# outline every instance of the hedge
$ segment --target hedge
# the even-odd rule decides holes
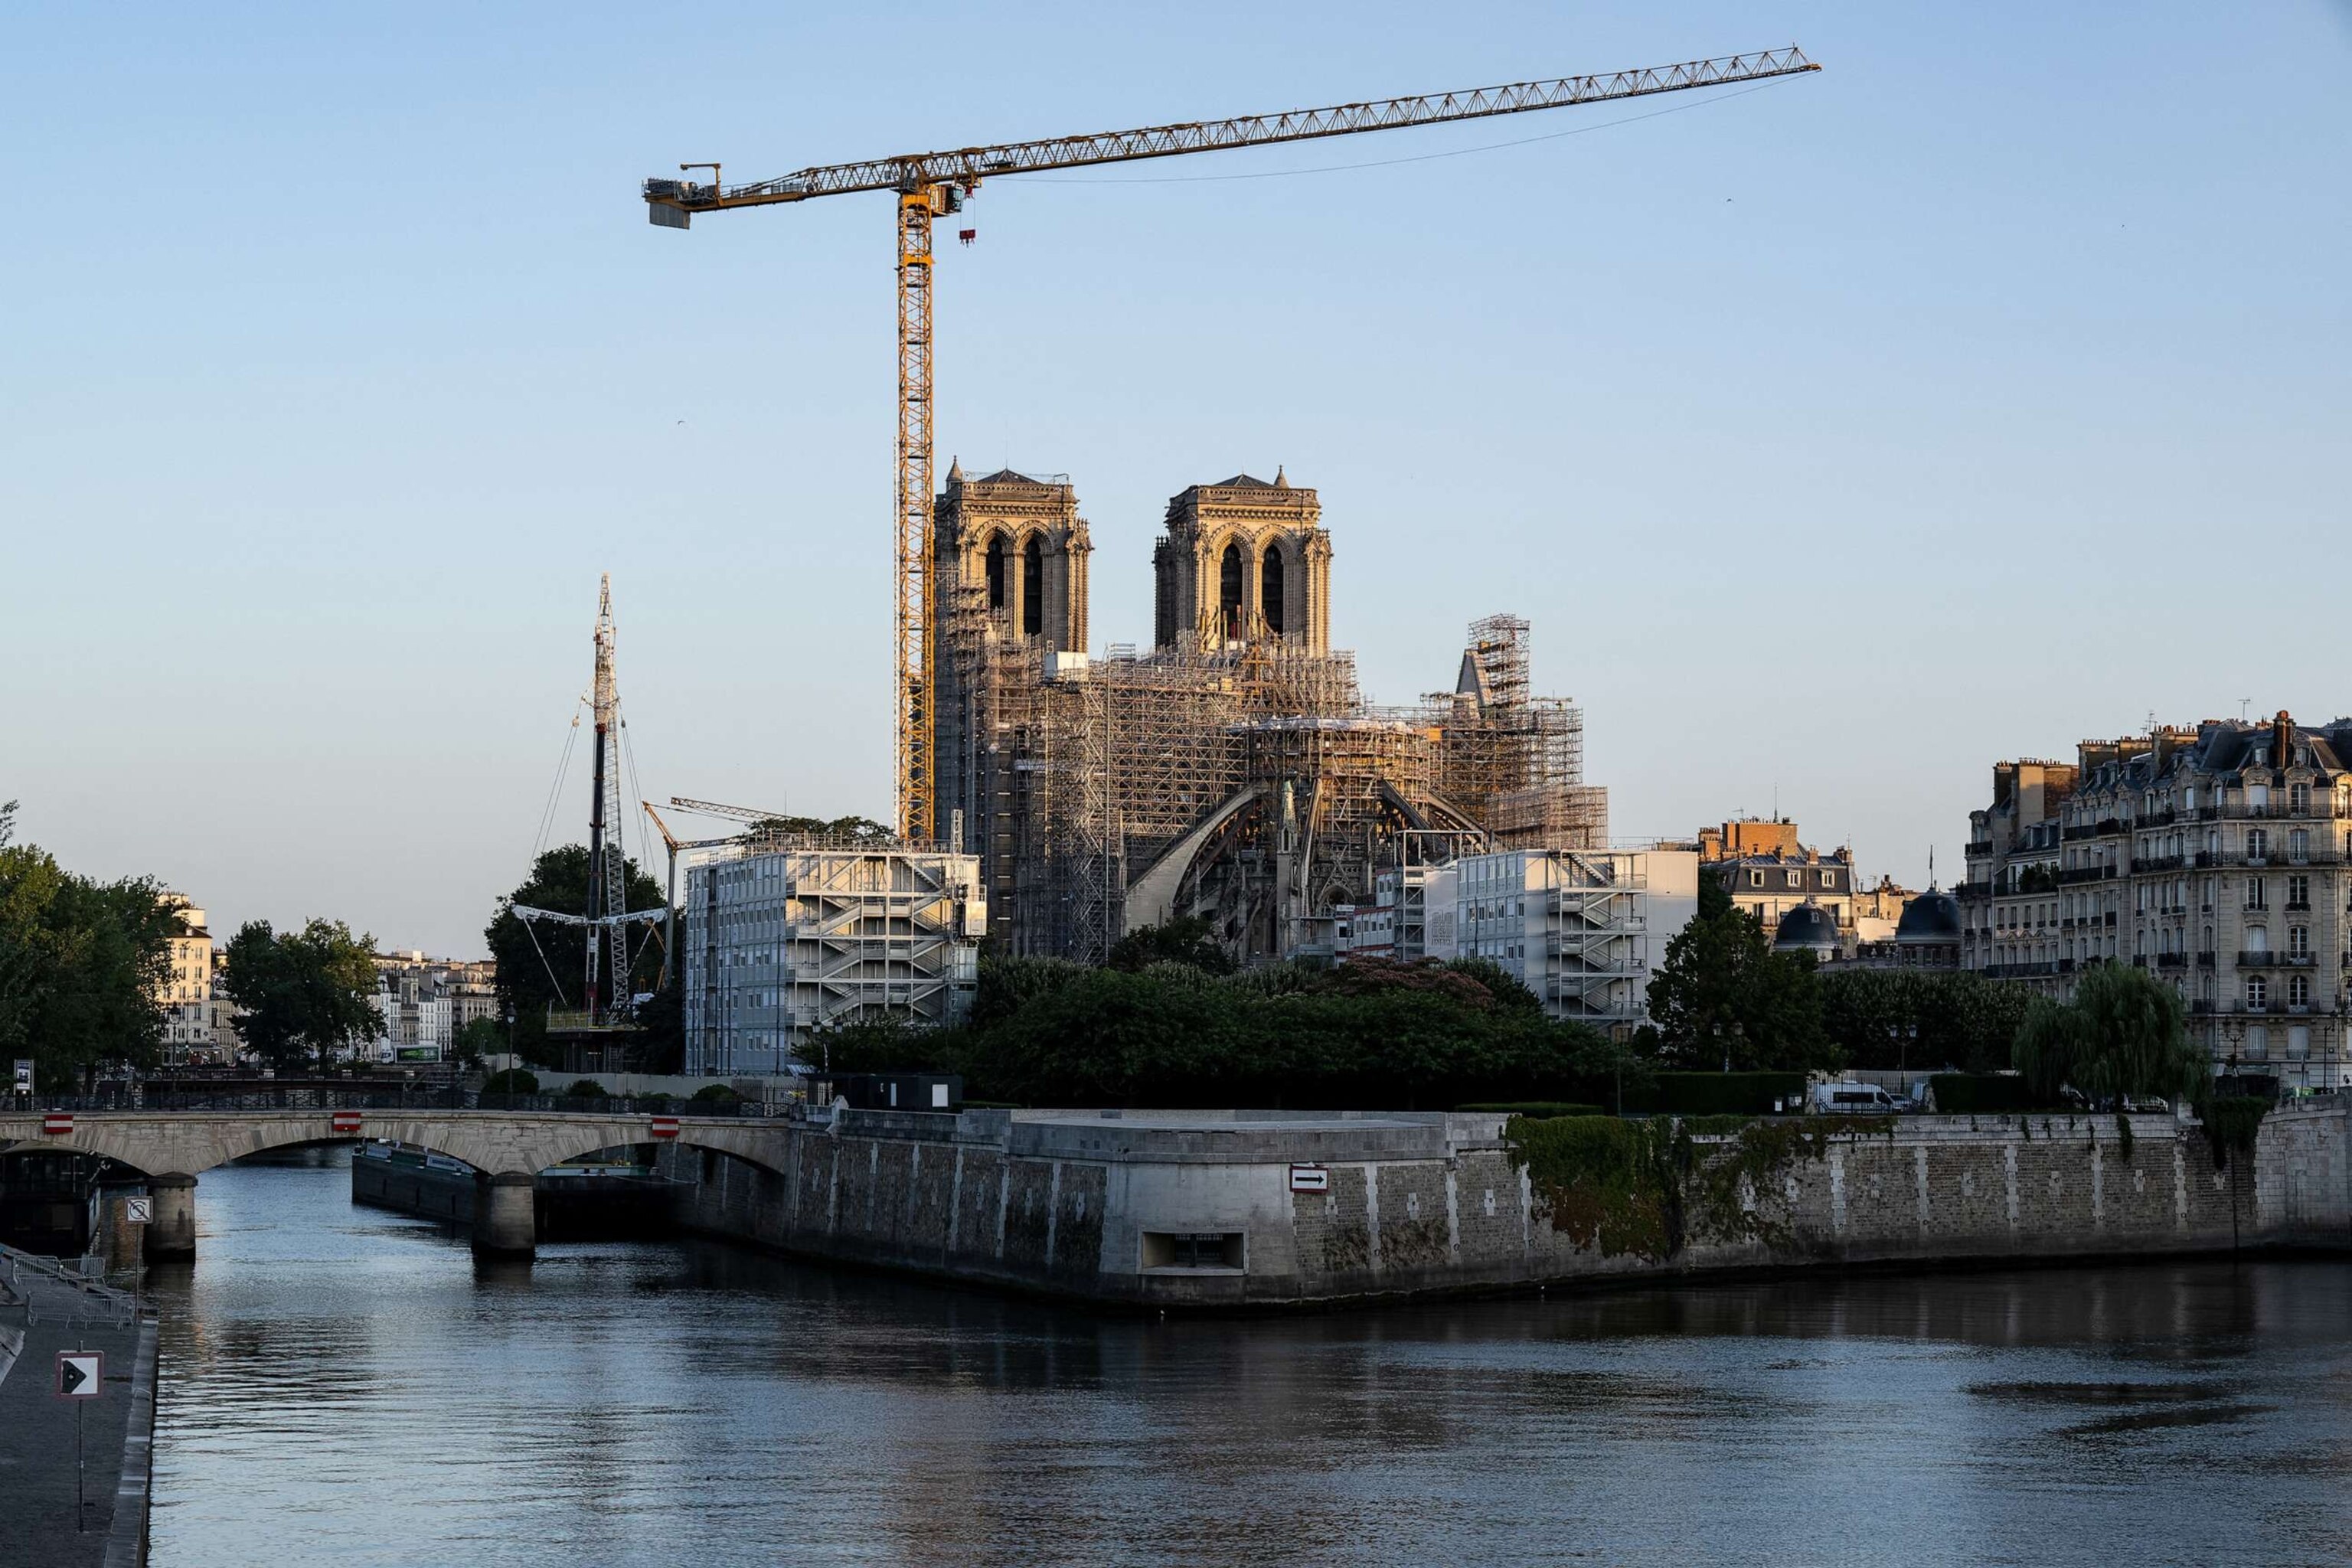
[[[1934,1110],[1940,1115],[2003,1115],[2049,1109],[2042,1098],[2035,1094],[2022,1075],[1932,1074],[1929,1080]]]
[[[1804,1110],[1807,1079],[1802,1071],[1754,1071],[1750,1072],[1662,1072],[1648,1086],[1627,1085],[1624,1097],[1625,1110],[1632,1112],[1687,1116],[1772,1114],[1778,1100],[1784,1114]]]
[[[488,1077],[482,1087],[482,1092],[496,1095],[530,1095],[539,1092],[540,1082],[535,1074],[524,1068],[508,1068]]]
[[[1528,1101],[1524,1102],[1478,1102],[1456,1106],[1455,1110],[1462,1112],[1500,1113],[1537,1120],[1607,1115],[1603,1108],[1596,1105],[1559,1101]]]

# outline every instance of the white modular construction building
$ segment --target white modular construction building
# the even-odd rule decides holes
[[[682,939],[685,1071],[692,1076],[782,1075],[816,1065],[810,1037],[827,1025],[892,1015],[931,1026],[961,1021],[968,1013],[977,980],[979,947],[989,916],[977,857],[895,845],[806,837],[757,836],[702,854],[686,866]]]

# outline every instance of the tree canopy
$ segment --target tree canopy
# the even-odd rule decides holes
[[[375,1037],[383,1023],[375,1006],[377,982],[372,937],[353,934],[343,922],[313,917],[299,930],[278,932],[268,921],[247,921],[231,940],[225,952],[223,989],[245,1011],[237,1027],[247,1046],[278,1068],[331,1064],[338,1055]]]
[[[2016,1067],[2038,1093],[2050,1097],[2067,1085],[2093,1097],[2141,1096],[2194,1099],[2210,1090],[2210,1063],[2186,1032],[2184,1005],[2177,991],[2136,966],[2101,960],[2079,973],[2071,1000],[2035,999],[2012,1046]]]
[[[1711,877],[1701,875],[1699,912],[1670,942],[1647,992],[1648,1009],[1659,1055],[1672,1065],[1699,1070],[1808,1070],[1839,1066],[1839,1052],[1823,1032],[1821,993],[1811,953],[1775,953],[1759,920],[1737,909]]]
[[[892,1018],[831,1030],[807,1052],[835,1070],[945,1070],[962,1074],[969,1096],[1029,1104],[1317,1109],[1443,1109],[1476,1100],[1590,1100],[1613,1082],[1624,1053],[1593,1030],[1549,1019],[1527,990],[1485,964],[1353,963],[1325,970],[1286,963],[1230,975],[1166,960],[1131,969],[1094,969],[1053,960],[984,958],[972,1022],[963,1028],[921,1032]]]
[[[33,1059],[38,1087],[54,1091],[104,1065],[149,1068],[158,1057],[164,1024],[160,991],[169,963],[169,939],[181,928],[175,906],[153,880],[138,878],[103,884],[67,871],[38,847],[14,843],[15,802],[0,806],[0,1058]]]
[[[2033,998],[2025,988],[1960,971],[1864,969],[1823,974],[1820,979],[1824,1032],[1848,1066],[1870,1068],[1956,1069],[1972,1073],[1994,1072],[2011,1066],[2011,1046]]]
[[[1131,973],[1140,971],[1155,962],[1181,963],[1209,973],[1230,973],[1236,965],[1215,938],[1213,922],[1205,917],[1179,918],[1162,925],[1147,925],[1124,934],[1112,946],[1108,956],[1108,967]]]
[[[512,911],[514,904],[566,912],[586,910],[590,859],[584,845],[569,845],[540,854],[525,881],[499,900],[483,935],[497,966],[497,990],[513,1019],[512,1048],[528,1060],[555,1066],[545,1039],[547,1009],[583,1007],[586,927],[549,922],[528,924]],[[660,927],[629,927],[630,974],[626,996],[652,992],[661,971]],[[631,861],[625,861],[624,909],[631,911],[663,909],[666,897],[660,885]]]

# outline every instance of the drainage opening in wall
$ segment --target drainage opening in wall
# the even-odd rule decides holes
[[[1244,1267],[1244,1232],[1193,1233],[1145,1232],[1141,1234],[1141,1268],[1145,1270],[1173,1268],[1242,1271]]]

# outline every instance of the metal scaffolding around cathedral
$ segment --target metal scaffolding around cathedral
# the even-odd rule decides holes
[[[942,626],[934,690],[940,784],[933,830],[945,844],[978,854],[992,935],[1012,951],[1099,961],[1122,932],[1183,916],[1204,916],[1242,961],[1331,950],[1339,911],[1370,899],[1377,871],[1493,847],[1595,848],[1606,843],[1606,792],[1582,784],[1580,714],[1564,700],[1529,696],[1527,621],[1498,616],[1474,624],[1454,689],[1397,709],[1365,702],[1350,653],[1329,647],[1332,547],[1315,490],[1242,474],[1171,498],[1154,554],[1154,647],[1111,647],[1099,661],[1087,654],[1089,533],[1069,479],[1005,470],[969,479],[956,464],[936,505],[934,567]]]

